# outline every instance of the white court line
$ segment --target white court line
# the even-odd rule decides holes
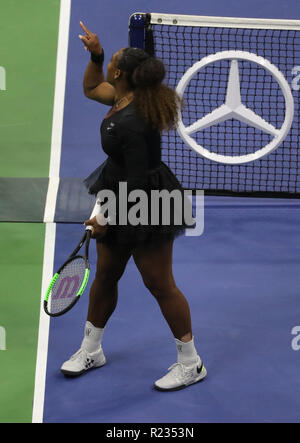
[[[53,272],[53,266],[55,246],[56,224],[54,223],[47,223],[45,233],[43,269],[42,280],[42,292],[40,308],[40,314],[37,355],[36,364],[35,383],[32,422],[35,423],[42,423],[43,418],[45,387],[48,347],[49,330],[50,322],[50,317],[45,314],[43,306],[44,295],[51,280]]]
[[[32,421],[34,423],[43,423],[45,389],[47,360],[50,319],[45,313],[43,307],[43,299],[49,283],[52,277],[53,270],[55,246],[56,224],[53,224],[59,180],[62,134],[65,92],[69,31],[71,4],[71,0],[61,0],[60,7],[59,27],[56,72],[53,115],[49,177],[49,182],[44,215],[44,221],[46,224],[45,235],[41,301],[36,366]]]
[[[54,220],[55,210],[59,180],[61,153],[61,149],[63,125],[65,90],[67,67],[70,16],[71,4],[71,0],[61,0],[59,27],[58,43],[56,71],[54,103],[52,128],[49,181],[44,216],[44,222],[53,222]]]

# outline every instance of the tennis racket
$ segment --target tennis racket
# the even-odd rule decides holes
[[[84,291],[88,282],[90,272],[89,257],[89,247],[92,229],[92,226],[86,226],[84,234],[75,249],[61,267],[57,270],[52,279],[47,290],[44,300],[44,310],[50,317],[56,317],[64,314],[67,312],[77,303]],[[97,205],[96,205],[90,217],[92,219],[95,215]],[[78,255],[79,251],[84,246],[84,255]]]

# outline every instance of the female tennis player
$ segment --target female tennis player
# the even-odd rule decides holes
[[[106,80],[103,71],[104,52],[97,36],[86,28],[84,24],[79,22],[86,35],[78,35],[85,47],[92,55],[86,70],[83,83],[85,95],[90,99],[112,107],[103,121],[101,127],[102,148],[109,158],[86,180],[91,194],[99,195],[100,190],[109,189],[118,195],[120,182],[126,183],[129,192],[135,189],[143,190],[149,195],[150,190],[184,190],[172,172],[161,160],[161,132],[173,128],[176,124],[181,101],[174,91],[162,83],[165,75],[164,65],[161,61],[136,48],[122,48],[113,55],[108,66]],[[129,259],[132,255],[146,287],[155,298],[172,332],[177,348],[177,362],[171,366],[166,374],[154,383],[155,388],[162,391],[177,390],[202,380],[206,375],[206,370],[195,348],[188,302],[176,285],[172,271],[172,248],[175,237],[183,233],[186,227],[184,221],[180,225],[173,223],[176,210],[172,205],[169,225],[160,223],[155,225],[110,223],[101,211],[92,219],[84,223],[93,227],[92,235],[96,240],[98,260],[95,279],[91,287],[88,312],[83,341],[79,350],[67,361],[62,365],[61,370],[65,375],[74,376],[82,374],[89,369],[103,366],[106,361],[102,348],[102,339],[105,327],[117,304],[118,294],[118,282],[122,275]],[[117,204],[117,214],[121,211]]]

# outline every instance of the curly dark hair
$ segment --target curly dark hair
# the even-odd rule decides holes
[[[125,48],[119,59],[118,68],[125,73],[127,82],[131,90],[134,91],[134,101],[137,109],[147,123],[160,131],[174,129],[177,123],[178,119],[179,110],[182,106],[182,100],[174,90],[162,83],[165,76],[165,68],[162,61],[148,54],[144,50],[137,48]]]

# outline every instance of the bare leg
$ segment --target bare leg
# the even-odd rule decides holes
[[[149,250],[145,249],[141,250],[137,249],[133,251],[133,258],[142,276],[145,285],[156,299],[159,305],[163,315],[167,322],[175,338],[188,343],[192,338],[191,316],[189,306],[186,299],[175,283],[172,270],[172,258],[173,240],[153,250]]]
[[[97,242],[97,267],[95,279],[91,287],[87,320],[93,324],[96,328],[104,328],[108,320],[116,308],[118,297],[118,282],[124,271],[127,263],[131,255],[131,251],[120,248],[109,246],[103,243]]]

